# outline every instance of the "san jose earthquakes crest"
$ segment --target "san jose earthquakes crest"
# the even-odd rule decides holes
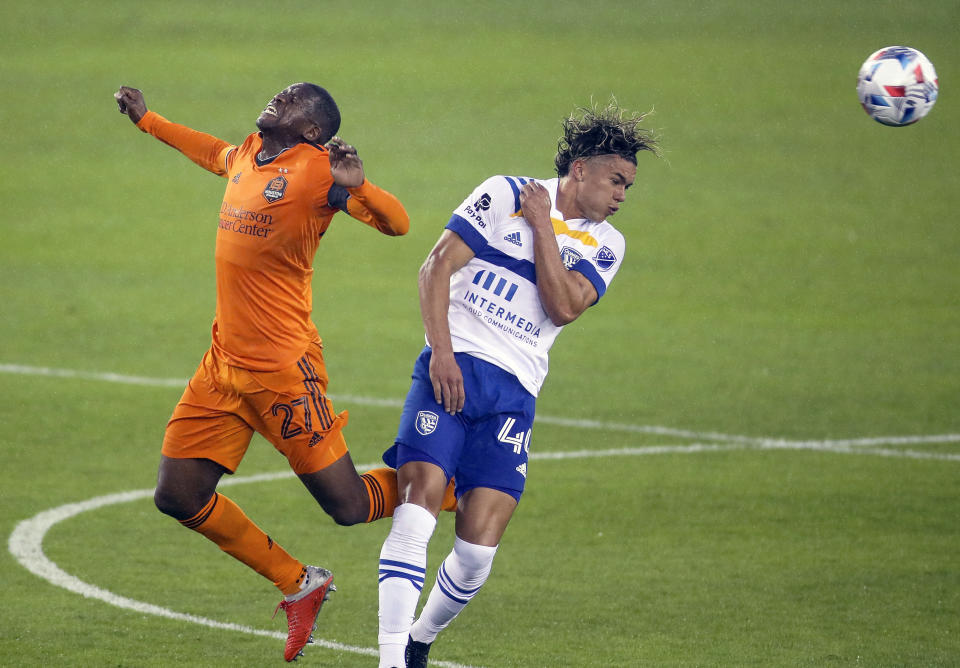
[[[561,259],[565,268],[569,271],[574,266],[582,259],[582,255],[577,251],[569,247],[564,247],[561,251]]]
[[[416,420],[416,429],[418,433],[425,436],[433,433],[437,426],[438,422],[438,415],[430,411],[419,411]]]

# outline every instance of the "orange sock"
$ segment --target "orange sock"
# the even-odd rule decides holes
[[[290,555],[250,520],[233,501],[221,494],[215,492],[203,509],[192,518],[181,521],[181,524],[200,533],[218,545],[220,549],[229,554],[270,580],[285,594],[292,594],[299,590],[300,582],[305,571],[304,565]]]
[[[398,491],[396,470],[391,468],[376,468],[360,476],[366,485],[370,501],[370,508],[366,522],[372,522],[382,518],[392,516],[398,502]]]
[[[398,488],[396,472],[393,468],[378,468],[361,475],[366,485],[370,500],[370,509],[366,522],[372,522],[382,518],[392,516],[395,509],[398,504]],[[452,478],[445,491],[441,507],[443,511],[455,512],[457,508],[457,502],[454,490],[454,480]]]
[[[441,506],[441,511],[456,512],[457,508],[457,499],[455,493],[455,482],[452,477],[445,491],[443,500]]]

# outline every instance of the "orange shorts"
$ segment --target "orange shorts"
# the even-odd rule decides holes
[[[256,372],[228,365],[211,349],[207,351],[179,401],[167,426],[161,453],[170,458],[205,458],[217,462],[232,472],[236,470],[248,447],[254,431],[264,436],[287,458],[293,471],[299,475],[324,469],[347,453],[347,446],[341,431],[348,419],[347,411],[335,415],[332,403],[325,395],[328,379],[319,343],[313,343],[296,364],[287,369],[273,372]]]

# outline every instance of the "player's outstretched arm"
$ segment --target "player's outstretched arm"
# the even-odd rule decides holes
[[[114,95],[120,112],[128,116],[138,128],[180,151],[196,164],[220,176],[227,176],[227,158],[235,146],[215,137],[169,121],[158,114],[147,109],[142,92],[138,89],[122,85]]]
[[[352,217],[377,229],[384,234],[392,236],[405,235],[409,229],[409,217],[400,201],[393,195],[366,180],[362,161],[359,157],[356,148],[346,143],[338,137],[334,137],[326,146],[330,155],[331,174],[336,184],[347,189],[351,196],[347,203],[347,212]]]

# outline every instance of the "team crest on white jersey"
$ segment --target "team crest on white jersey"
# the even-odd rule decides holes
[[[416,428],[417,432],[424,436],[429,435],[434,432],[438,423],[438,415],[430,411],[419,411],[417,415],[416,424]]]
[[[615,264],[617,259],[615,255],[609,247],[603,245],[597,252],[593,259],[601,271],[607,271]]]
[[[569,270],[584,257],[579,252],[569,247],[564,247],[561,251],[561,258],[566,269]]]

